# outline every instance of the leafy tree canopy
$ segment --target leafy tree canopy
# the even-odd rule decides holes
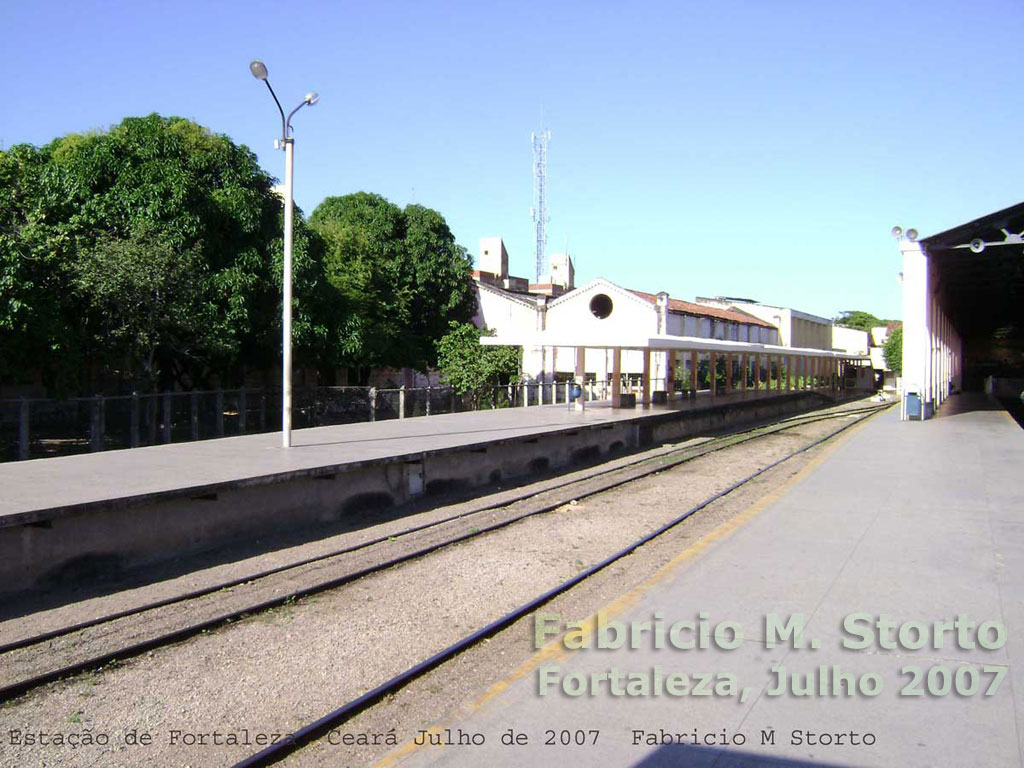
[[[438,365],[443,381],[451,386],[460,394],[488,387],[504,385],[518,378],[521,348],[510,346],[484,346],[480,344],[480,337],[490,334],[469,323],[458,323],[453,321],[449,325],[449,331],[436,342]]]
[[[854,311],[845,311],[833,319],[834,324],[845,327],[870,332],[873,327],[883,326],[887,325],[891,321],[879,318],[868,312],[856,310]]]
[[[102,377],[166,387],[175,381],[197,384],[212,372],[231,373],[242,365],[271,366],[279,358],[282,201],[271,189],[273,179],[260,169],[251,151],[184,118],[152,116],[126,119],[106,131],[68,135],[40,148],[20,144],[0,154],[0,378],[13,380],[29,371],[40,371],[47,383],[86,391]],[[295,329],[298,362],[313,362],[327,354],[332,334],[323,307],[331,297],[316,247],[299,216],[294,249]]]
[[[403,210],[378,195],[362,192],[323,200],[310,217],[310,227],[324,240],[326,277],[345,299],[351,310],[341,321],[340,356],[350,365],[412,367],[424,370],[436,362],[436,342],[448,331],[450,322],[465,323],[476,313],[475,293],[471,277],[471,262],[464,248],[458,246],[443,217],[436,211],[413,204]]]

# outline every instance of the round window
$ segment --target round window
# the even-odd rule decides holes
[[[605,319],[612,313],[613,307],[612,299],[607,294],[596,294],[591,300],[589,306],[590,310],[594,316],[600,319]]]

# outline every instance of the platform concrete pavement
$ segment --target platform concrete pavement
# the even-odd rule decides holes
[[[744,639],[735,650],[654,648],[646,641],[637,650],[567,650],[555,640],[519,670],[464,709],[469,713],[451,722],[422,725],[440,735],[482,734],[487,742],[477,746],[400,746],[378,765],[427,766],[500,766],[572,764],[582,766],[970,766],[998,768],[1021,765],[1024,703],[1024,484],[1024,433],[1004,412],[966,409],[949,418],[900,423],[896,411],[886,412],[853,432],[798,475],[782,495],[742,514],[727,537],[720,532],[672,562],[657,577],[606,607],[607,619],[622,622],[697,620],[703,611],[711,625],[730,620],[744,629]],[[997,622],[1005,628],[1005,644],[992,650],[959,647],[952,633],[944,633],[944,648],[844,649],[843,618],[858,613],[891,617],[896,623],[950,621],[963,614],[976,623]],[[596,695],[567,696],[555,685],[540,697],[540,677],[545,668],[559,680],[617,669],[647,675],[657,665],[667,673],[732,673],[747,696],[613,696],[606,683]],[[768,695],[774,684],[773,665],[801,674],[836,665],[856,676],[876,675],[883,688],[875,695]],[[948,668],[952,686],[961,667],[961,689],[969,690],[976,672],[979,688],[974,694],[899,695],[912,679],[900,669],[911,664],[925,671],[918,689],[927,689],[929,668]],[[805,616],[805,639],[818,641],[818,649],[765,644],[767,614]],[[824,734],[846,734],[841,745],[808,744]],[[993,695],[983,695],[999,670],[1009,670]],[[948,682],[944,672],[934,672],[932,683],[941,692]],[[500,741],[523,733],[529,744],[509,746]],[[908,630],[907,645],[915,645],[916,631]],[[992,642],[998,630],[983,633]]]
[[[151,496],[187,488],[241,482],[253,478],[272,479],[327,466],[353,463],[406,453],[428,451],[568,428],[581,422],[606,421],[620,416],[608,408],[592,408],[581,415],[560,406],[507,409],[311,428],[293,431],[293,448],[282,449],[280,432],[275,432],[0,464],[0,519],[37,509],[48,509],[115,499]]]
[[[349,468],[380,459],[449,450],[658,415],[666,412],[707,408],[717,403],[702,392],[695,401],[677,400],[669,404],[639,409],[612,409],[607,401],[590,402],[584,411],[570,410],[565,404],[498,409],[293,430],[293,448],[282,449],[280,432],[265,433],[16,462],[0,463],[0,526],[32,522],[33,513],[51,513],[91,505],[136,502],[169,494],[185,495],[222,486],[278,482],[315,471],[343,466]],[[718,403],[772,397],[772,393],[748,393],[719,397]]]

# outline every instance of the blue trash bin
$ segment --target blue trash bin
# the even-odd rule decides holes
[[[570,402],[578,400],[582,394],[582,386],[578,383],[574,382],[570,385],[569,392]]]
[[[905,397],[906,401],[907,416],[908,420],[922,420],[921,398],[919,394],[915,392],[908,392]]]

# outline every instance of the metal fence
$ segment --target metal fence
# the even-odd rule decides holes
[[[0,461],[21,460],[275,431],[281,428],[281,389],[242,389],[67,398],[63,400],[30,398],[0,399]],[[293,428],[300,428],[417,417],[474,410],[568,403],[572,395],[569,382],[533,382],[459,393],[450,387],[396,388],[352,387],[296,388],[293,392]],[[590,381],[583,387],[586,400],[607,399],[608,383]]]

